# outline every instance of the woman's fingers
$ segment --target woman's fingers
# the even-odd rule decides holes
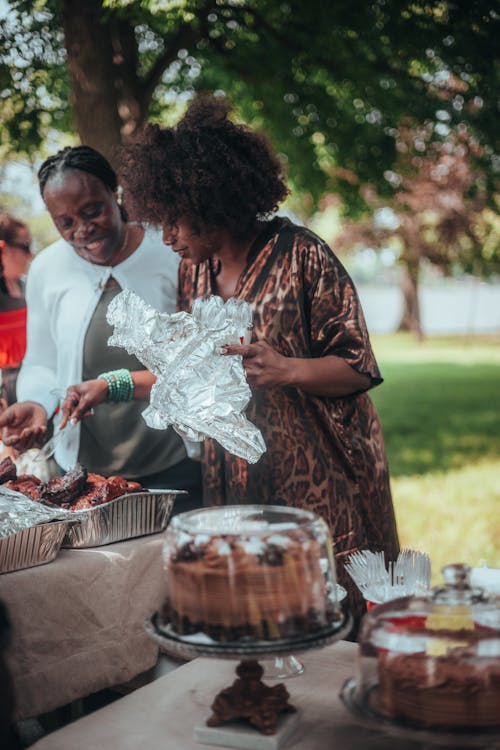
[[[265,341],[258,341],[251,344],[229,344],[224,346],[222,353],[226,355],[242,355],[243,365],[249,386],[285,386],[289,381],[289,373],[290,361]]]
[[[72,414],[70,418],[70,423],[75,424],[79,421],[93,415],[95,410],[91,407],[82,403],[83,398],[79,405],[75,409]],[[63,425],[61,424],[61,430]]]
[[[85,393],[79,393],[76,391],[69,389],[64,402],[65,406],[63,410],[64,414],[64,417],[60,425],[61,430],[69,421],[73,423],[80,421],[91,408],[88,404],[88,399]]]
[[[264,342],[258,342],[253,344],[232,344],[224,346],[223,354],[232,355],[239,355],[246,359],[251,359],[258,356],[269,346]]]
[[[106,401],[108,385],[104,379],[94,379],[68,388],[67,393],[62,406],[63,418],[60,425],[61,430],[69,422],[78,422],[94,413],[93,407]]]
[[[62,419],[58,428],[62,430],[73,417],[75,408],[78,404],[79,400],[79,394],[70,388],[69,388],[63,401],[61,407],[62,415]]]
[[[0,429],[4,428],[8,428],[15,424],[16,419],[15,412],[11,409],[6,409],[0,416]]]
[[[40,426],[28,427],[23,429],[17,433],[13,433],[8,435],[4,434],[2,435],[3,441],[6,446],[11,446],[22,451],[27,450],[33,447],[37,447],[42,444],[46,433],[46,427]]]

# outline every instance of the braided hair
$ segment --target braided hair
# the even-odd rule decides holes
[[[44,161],[38,172],[38,181],[42,198],[47,183],[51,178],[68,170],[79,170],[95,176],[114,193],[118,190],[118,178],[110,163],[103,155],[91,147],[83,145],[75,147],[66,147]],[[127,213],[120,203],[120,211],[123,221],[127,221]]]

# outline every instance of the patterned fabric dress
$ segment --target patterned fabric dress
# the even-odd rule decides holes
[[[394,559],[399,548],[389,483],[388,467],[379,419],[369,396],[363,393],[337,398],[315,396],[292,387],[253,388],[253,396],[246,412],[248,418],[261,429],[267,448],[266,452],[254,466],[226,452],[212,439],[204,444],[204,504],[281,504],[310,510],[323,518],[329,525],[334,540],[339,582],[349,590],[349,610],[358,618],[364,608],[360,595],[341,564],[345,556],[359,549],[384,550],[388,559]],[[382,381],[371,347],[359,299],[349,276],[330,248],[313,233],[282,218],[274,218],[256,239],[251,248],[234,296],[250,303],[254,313],[253,341],[263,339],[284,356],[311,358],[332,355],[341,357],[356,370],[371,377],[372,387]],[[190,311],[194,299],[216,293],[214,266],[211,260],[195,266],[184,260],[180,266],[179,309]]]

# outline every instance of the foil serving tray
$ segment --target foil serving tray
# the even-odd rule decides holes
[[[61,547],[68,525],[68,521],[52,521],[23,529],[11,535],[0,538],[0,574],[37,566],[51,562],[55,559]]]
[[[168,524],[176,495],[187,494],[184,490],[163,489],[161,490],[151,490],[123,495],[113,500],[86,510],[69,511],[77,522],[68,526],[62,546],[66,548],[83,548],[107,545],[116,542],[163,531]]]

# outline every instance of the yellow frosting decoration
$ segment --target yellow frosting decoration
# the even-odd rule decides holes
[[[470,630],[474,629],[474,625],[470,606],[464,605],[436,605],[433,612],[427,616],[425,627],[429,630]]]
[[[426,644],[426,653],[431,656],[445,656],[450,649],[457,647],[464,646],[464,647],[468,645],[466,641],[450,640],[437,638],[437,639],[428,638]]]

